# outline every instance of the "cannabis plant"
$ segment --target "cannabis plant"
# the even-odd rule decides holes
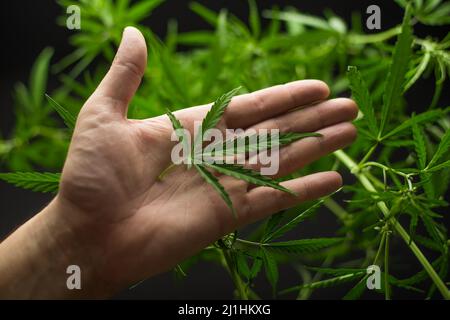
[[[228,90],[241,86],[240,92],[247,92],[273,85],[303,78],[322,79],[330,85],[333,96],[352,95],[361,111],[355,122],[360,136],[352,146],[326,157],[290,176],[274,180],[237,166],[196,164],[195,168],[221,195],[233,212],[233,205],[226,192],[215,179],[210,169],[258,184],[279,188],[282,180],[320,170],[341,170],[351,181],[338,192],[317,201],[306,203],[275,214],[247,230],[232,233],[205,248],[198,256],[181,263],[174,272],[189,277],[189,270],[200,259],[217,262],[227,270],[235,286],[235,297],[244,299],[260,297],[254,284],[256,279],[265,276],[272,287],[274,297],[306,299],[317,291],[340,285],[346,290],[343,299],[379,296],[389,299],[406,290],[414,291],[423,298],[450,298],[448,286],[449,242],[445,220],[449,210],[446,198],[450,176],[450,107],[445,105],[450,69],[450,34],[441,39],[419,37],[413,32],[417,25],[440,27],[449,25],[450,2],[441,0],[395,1],[405,10],[402,24],[378,33],[364,34],[357,15],[351,26],[328,10],[323,17],[309,15],[292,8],[258,11],[255,1],[249,0],[249,22],[241,20],[225,9],[215,12],[198,3],[191,3],[191,9],[212,28],[179,33],[176,21],[169,21],[165,39],[160,39],[142,21],[163,1],[155,0],[139,1],[132,5],[127,0],[79,1],[84,17],[82,30],[73,34],[70,39],[75,51],[61,61],[51,64],[53,49],[47,48],[40,54],[31,70],[29,84],[17,84],[15,92],[16,125],[9,138],[0,140],[0,154],[4,165],[13,172],[1,173],[0,178],[19,187],[41,192],[57,192],[60,170],[79,108],[97,85],[111,60],[124,26],[133,24],[143,31],[150,48],[149,66],[140,89],[130,105],[129,117],[141,119],[168,113],[175,130],[182,127],[171,111],[216,100],[215,106],[202,124],[206,128],[214,127],[235,91],[222,95]],[[338,223],[327,237],[299,237],[300,231],[315,221]],[[407,99],[411,91],[425,92],[421,85],[424,78],[435,84],[430,100],[420,107]],[[286,287],[279,285],[279,266],[290,265],[290,272],[298,275],[298,281]],[[377,265],[381,271],[381,286],[369,291],[367,283]],[[50,93],[45,89],[49,70],[60,80],[61,86]],[[405,249],[417,260],[416,266],[405,269],[402,261]],[[287,144],[303,137],[291,133],[281,137],[280,144]],[[51,114],[55,112],[63,119],[64,129]],[[46,168],[49,172],[32,171],[36,168]],[[63,9],[70,2],[60,0]]]

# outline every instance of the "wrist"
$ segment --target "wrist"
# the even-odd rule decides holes
[[[94,231],[93,227],[86,223],[85,216],[69,203],[65,203],[57,195],[49,205],[19,228],[9,237],[0,244],[0,255],[2,259],[0,263],[0,297],[5,298],[31,299],[64,298],[104,298],[110,296],[118,287],[102,277],[102,255],[96,255],[95,250],[89,246],[91,241],[91,235]],[[67,272],[70,265],[77,265],[80,270],[80,289],[75,288],[69,289],[67,283],[70,276]]]
[[[71,290],[67,289],[66,280],[64,283],[65,289],[69,297],[79,297],[102,298],[108,297],[118,290],[119,286],[111,279],[106,276],[105,267],[108,264],[106,254],[100,244],[106,239],[101,239],[102,235],[101,229],[99,225],[90,219],[91,214],[81,210],[70,202],[57,195],[53,200],[39,215],[42,215],[42,223],[46,225],[47,232],[52,237],[53,249],[61,255],[60,262],[64,270],[64,274],[66,279],[71,275],[67,273],[67,268],[74,265],[80,268],[81,274],[81,289],[75,289]]]

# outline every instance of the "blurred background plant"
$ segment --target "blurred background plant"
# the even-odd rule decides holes
[[[224,92],[240,85],[245,92],[299,79],[314,78],[326,81],[330,86],[333,97],[352,94],[361,108],[356,124],[360,133],[357,141],[348,149],[322,159],[294,174],[301,175],[320,170],[341,170],[353,181],[333,196],[284,211],[244,231],[227,236],[177,267],[175,271],[183,278],[198,260],[211,260],[221,265],[228,271],[235,286],[235,296],[241,298],[260,298],[253,282],[264,273],[276,296],[307,299],[318,289],[341,285],[350,286],[343,298],[354,299],[366,296],[366,267],[373,264],[381,265],[383,273],[382,287],[374,293],[388,299],[402,290],[412,290],[424,298],[450,298],[448,288],[448,205],[446,197],[450,175],[450,126],[447,77],[450,73],[450,35],[438,39],[413,35],[416,25],[445,26],[449,24],[450,2],[437,0],[395,1],[406,10],[403,23],[378,33],[366,34],[360,14],[353,14],[350,24],[330,10],[324,10],[322,17],[306,14],[293,7],[259,11],[256,1],[250,0],[248,20],[243,21],[225,8],[217,12],[199,3],[191,2],[190,9],[210,25],[209,29],[182,32],[175,20],[168,20],[166,38],[160,38],[142,22],[163,0],[115,0],[75,1],[60,0],[63,13],[57,23],[65,26],[65,7],[76,3],[81,9],[81,30],[73,33],[69,40],[74,49],[71,54],[56,62],[52,62],[53,48],[45,48],[36,59],[27,84],[18,83],[14,91],[15,126],[9,137],[0,139],[0,154],[2,165],[17,173],[2,173],[0,178],[19,186],[37,191],[56,191],[58,182],[58,174],[41,174],[32,170],[57,172],[61,170],[71,133],[71,127],[79,109],[101,79],[111,61],[125,26],[134,25],[143,32],[149,47],[148,67],[140,88],[129,108],[129,118],[148,118],[165,113],[166,108],[173,110],[213,101]],[[326,220],[336,224],[326,238],[298,239],[303,224]],[[410,91],[419,91],[422,77],[435,83],[430,100],[419,106],[410,103],[406,97]],[[298,273],[298,281],[289,288],[278,288],[279,266],[290,265],[289,272]],[[421,268],[406,268],[396,250],[401,246],[409,248]],[[49,93],[47,87],[48,75],[59,78],[60,85]],[[55,116],[60,115],[66,127]]]

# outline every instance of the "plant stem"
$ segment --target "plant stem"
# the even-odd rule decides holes
[[[383,232],[380,240],[379,247],[375,256],[374,260],[375,261],[371,264],[376,265],[377,262],[382,250],[385,243],[385,241],[386,233]]]
[[[366,161],[367,163],[367,161],[373,153],[378,145],[378,143],[377,143],[373,145],[366,154],[361,161],[360,160],[359,166],[362,166]]]
[[[324,205],[332,212],[333,212],[344,225],[348,224],[348,220],[349,216],[348,212],[339,205],[336,201],[331,198],[328,198],[324,200]]]
[[[248,300],[248,296],[246,292],[245,286],[243,282],[236,269],[236,264],[234,263],[232,258],[228,251],[228,249],[219,250],[223,253],[222,254],[227,268],[232,278],[234,283],[237,290],[239,299],[244,300]]]
[[[395,230],[402,238],[422,265],[445,299],[450,300],[450,292],[442,280],[421,251],[403,227],[398,222],[394,217],[391,217],[391,223]],[[339,150],[333,153],[350,171],[351,173],[355,175],[366,189],[371,192],[376,192],[375,188],[371,182],[359,169],[355,161],[351,158],[342,150]],[[389,216],[389,209],[384,201],[380,201],[376,204],[385,216]]]

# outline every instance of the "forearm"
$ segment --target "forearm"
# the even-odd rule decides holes
[[[106,297],[109,291],[101,281],[96,285],[96,275],[94,262],[88,251],[83,246],[78,239],[82,238],[82,234],[74,235],[80,232],[73,225],[63,218],[66,215],[70,214],[59,202],[56,197],[48,206],[18,229],[0,244],[0,298],[15,299],[75,298],[90,297]],[[68,289],[67,280],[70,275],[66,273],[69,265],[78,265],[81,270],[81,289]]]

